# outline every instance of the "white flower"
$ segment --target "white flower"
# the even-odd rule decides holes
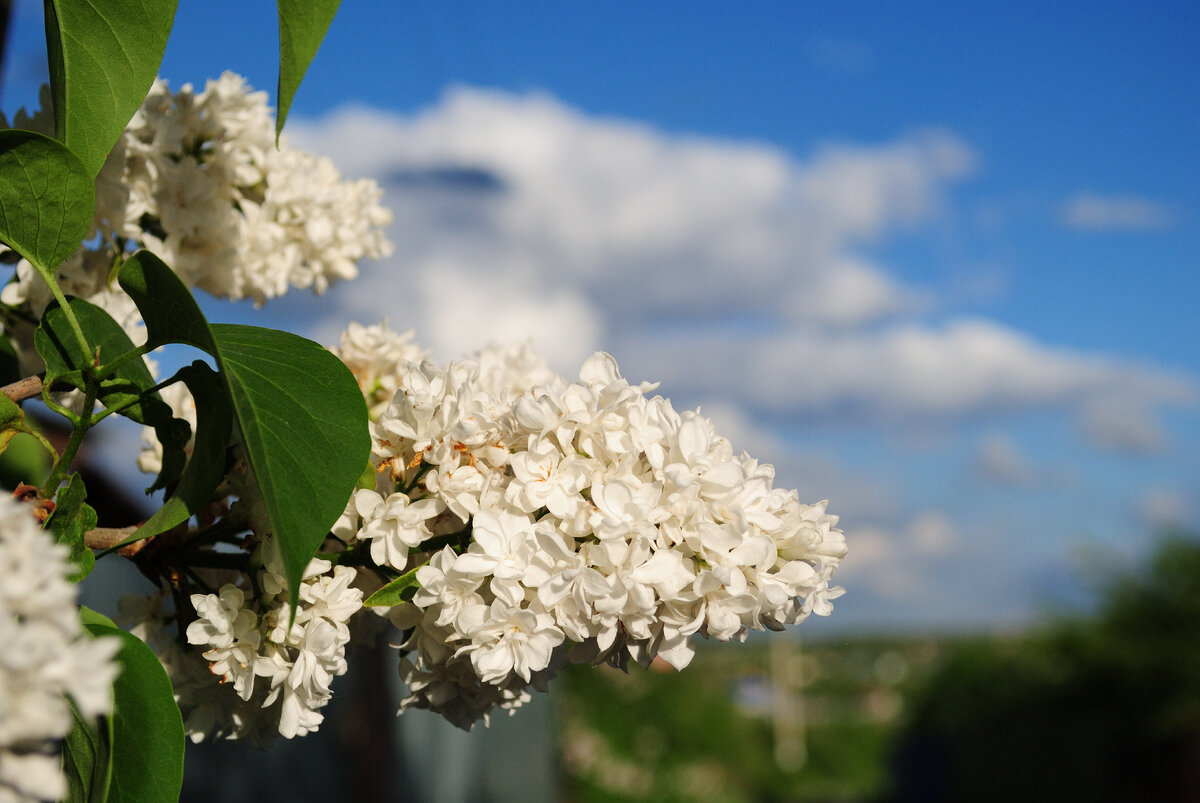
[[[370,550],[372,558],[378,565],[386,565],[403,572],[406,568],[410,549],[417,547],[431,535],[427,522],[441,512],[446,507],[435,499],[424,499],[412,502],[407,495],[398,492],[388,495],[386,499],[376,492],[368,489],[360,489],[354,494],[353,503],[362,523],[358,533],[358,538],[371,541]]]
[[[253,611],[246,608],[246,600],[241,589],[228,584],[222,587],[217,595],[192,595],[191,601],[198,618],[188,626],[186,635],[189,643],[210,647],[202,654],[210,663],[210,671],[231,684],[242,700],[250,700],[255,676],[254,665],[261,639],[258,617]]]
[[[318,559],[311,560],[303,573],[294,620],[288,625],[291,614],[280,555],[272,539],[266,539],[254,555],[255,583],[242,574],[238,582],[221,584],[218,594],[195,594],[190,598],[197,617],[186,629],[187,640],[201,651],[181,651],[166,629],[173,615],[162,611],[161,595],[147,599],[127,598],[121,602],[125,618],[136,623],[132,631],[153,647],[170,675],[189,735],[196,742],[213,736],[248,738],[263,747],[277,734],[289,739],[316,730],[323,718],[319,711],[332,697],[331,681],[346,671],[345,649],[350,637],[349,619],[362,608],[362,591],[354,586],[357,570]]]
[[[361,518],[358,538],[372,541],[372,554],[398,571],[416,564],[417,591],[391,617],[409,632],[400,669],[410,692],[400,708],[425,707],[466,728],[496,706],[518,706],[537,677],[544,681],[566,659],[648,664],[657,654],[681,669],[691,660],[695,634],[720,640],[743,639],[749,629],[775,629],[830,610],[829,601],[842,592],[828,583],[845,553],[845,539],[823,504],[803,506],[794,492],[773,488],[774,470],[744,455],[735,457],[732,447],[698,411],[676,412],[665,398],[646,398],[653,384],[629,385],[610,355],[597,353],[585,362],[575,383],[550,373],[527,346],[506,350],[489,345],[472,360],[443,367],[407,361],[392,379],[377,376],[371,386],[397,388],[371,429],[380,470],[380,492],[361,492],[343,526]],[[434,501],[442,512],[419,523],[452,545],[423,556],[420,543],[400,542],[405,565],[382,552],[382,510],[389,493],[404,495],[403,507]],[[566,638],[576,643],[571,650],[558,648]],[[389,342],[383,329],[371,338]]]
[[[466,575],[478,577],[489,576],[499,580],[517,580],[523,576],[536,547],[532,525],[527,515],[504,509],[498,511],[488,510],[480,511],[473,519],[472,545],[468,551],[457,559],[454,568]]]
[[[59,741],[70,731],[73,722],[67,698],[72,699],[84,717],[91,718],[112,712],[112,684],[119,670],[113,659],[121,644],[118,639],[91,639],[84,633],[75,604],[75,587],[66,579],[73,570],[66,547],[53,542],[48,534],[38,527],[29,508],[3,493],[0,497],[0,615],[0,642],[6,646],[0,653],[0,800],[31,801],[57,799],[67,795],[66,779],[62,776]]]
[[[483,581],[482,577],[466,573],[456,565],[458,558],[450,547],[444,547],[425,565],[419,568],[416,576],[420,586],[413,598],[414,605],[428,608],[436,604],[441,607],[434,623],[440,626],[452,624],[461,629],[466,629],[459,617],[466,611],[483,604],[482,598],[476,593]]]
[[[348,366],[357,379],[367,401],[373,417],[377,417],[386,407],[398,389],[398,379],[406,362],[420,363],[427,353],[413,343],[413,330],[398,334],[388,329],[384,323],[365,327],[352,321],[342,336],[339,346],[331,350]]]
[[[528,681],[532,672],[542,669],[549,665],[552,649],[563,641],[563,634],[553,623],[553,618],[548,614],[512,607],[497,599],[487,612],[485,622],[471,633],[472,643],[461,648],[459,653],[468,653],[479,677],[485,684],[504,680],[511,671]]]
[[[549,441],[533,436],[527,449],[514,455],[509,460],[514,476],[504,493],[507,501],[524,512],[532,513],[544,507],[559,518],[572,518],[585,502],[580,493],[589,483],[592,468],[589,460],[574,454],[564,455],[560,449]]]

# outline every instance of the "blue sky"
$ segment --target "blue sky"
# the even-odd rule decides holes
[[[396,257],[319,300],[291,296],[262,310],[266,320],[331,342],[349,319],[410,327],[445,360],[492,338],[533,338],[565,372],[596,347],[612,351],[631,380],[658,379],[679,407],[701,404],[733,442],[778,465],[778,481],[842,514],[851,550],[841,578],[849,591],[832,619],[813,628],[1005,625],[1026,621],[1047,600],[1074,599],[1099,561],[1142,554],[1165,525],[1200,528],[1200,315],[1200,102],[1200,7],[1192,3],[1090,4],[766,3],[736,7],[715,4],[373,3],[346,1],[297,98],[288,127],[294,142],[334,157],[346,173],[380,178],[396,214]],[[161,73],[177,86],[235,69],[259,89],[275,90],[274,16],[268,5],[183,1]],[[7,112],[33,100],[41,72],[40,3],[18,2],[0,99]]]

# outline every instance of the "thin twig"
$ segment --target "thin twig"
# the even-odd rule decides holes
[[[119,528],[98,527],[85,533],[84,538],[85,544],[88,548],[102,550],[108,549],[122,542],[136,531],[140,525],[133,525]]]
[[[10,384],[0,387],[0,391],[9,397],[12,401],[19,403],[27,399],[35,397],[41,394],[43,387],[43,381],[41,375],[35,375],[18,380]]]

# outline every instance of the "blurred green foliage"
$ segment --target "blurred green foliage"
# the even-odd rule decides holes
[[[1033,799],[1063,801],[1192,801],[1200,799],[1200,542],[1181,536],[1165,538],[1143,570],[1119,575],[1110,582],[1096,616],[1055,622],[1034,635],[1015,639],[982,641],[953,649],[941,669],[930,676],[911,702],[909,722],[895,750],[896,800],[933,801]]]
[[[557,689],[566,799],[576,801],[849,801],[875,798],[887,782],[887,763],[897,708],[872,709],[875,694],[893,694],[890,684],[880,682],[875,669],[879,655],[895,655],[897,650],[925,651],[925,643],[879,640],[802,648],[794,635],[752,639],[743,645],[701,643],[693,662],[684,672],[644,670],[632,665],[627,675],[608,667],[571,667],[565,671]],[[801,741],[802,761],[776,759],[781,725]],[[783,641],[771,655],[771,638]]]
[[[1053,619],[1031,632],[1008,635],[866,638],[800,644],[793,636],[774,634],[739,645],[700,645],[694,662],[683,673],[572,667],[562,677],[558,699],[566,799],[574,801],[981,801],[1200,801],[1200,540],[1177,535],[1163,539],[1147,564],[1109,575],[1092,616]],[[777,760],[780,721],[791,717],[804,747],[801,763]]]

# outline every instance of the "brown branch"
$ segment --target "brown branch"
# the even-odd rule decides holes
[[[142,525],[133,525],[119,528],[98,527],[85,533],[84,538],[85,544],[88,548],[102,550],[108,549],[122,542],[136,531]]]
[[[41,376],[35,375],[17,381],[0,388],[3,393],[16,403],[38,396],[43,390],[43,381]]]

